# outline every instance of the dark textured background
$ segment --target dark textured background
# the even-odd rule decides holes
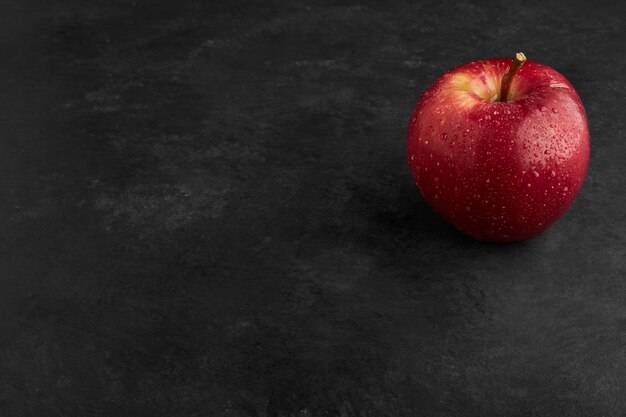
[[[26,1],[2,2],[0,22],[0,186],[2,215],[0,219],[0,416],[377,416],[622,416],[626,414],[626,231],[624,107],[626,5],[605,7],[518,0],[512,10],[499,1],[469,2],[279,1]],[[482,244],[463,237],[428,208],[414,185],[404,159],[404,136],[409,114],[421,91],[445,70],[470,60],[509,55],[519,50],[563,73],[575,85],[588,111],[592,141],[591,169],[582,191],[568,213],[550,230],[530,242],[502,245]]]

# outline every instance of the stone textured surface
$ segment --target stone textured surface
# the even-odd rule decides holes
[[[0,92],[0,193],[0,284],[0,416],[531,416],[621,416],[626,414],[626,230],[624,110],[626,62],[623,53],[626,7],[531,1],[505,2],[245,1],[41,1],[28,0],[0,5]],[[404,136],[409,114],[421,91],[447,68],[472,60],[511,54],[519,50],[563,73],[576,87],[588,111],[592,141],[591,170],[579,196],[561,222],[533,241],[503,245],[482,244],[463,237],[431,210],[420,197],[405,163]]]

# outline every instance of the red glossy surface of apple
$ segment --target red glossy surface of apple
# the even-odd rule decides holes
[[[486,241],[511,241],[528,239],[539,234],[560,218],[570,205],[583,183],[589,163],[589,134],[586,114],[578,94],[567,80],[553,68],[527,60],[512,78],[507,101],[499,101],[502,78],[511,67],[512,59],[504,58],[472,62],[453,69],[442,76],[424,92],[412,114],[407,133],[407,159],[418,187],[429,204],[460,231],[476,239]]]

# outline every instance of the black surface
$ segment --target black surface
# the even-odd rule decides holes
[[[92,1],[65,0],[54,2],[3,2],[0,23],[1,220],[0,225],[0,416],[621,416],[626,414],[626,257],[624,98],[626,7],[519,0],[509,9],[501,2],[372,2]],[[424,204],[405,165],[404,136],[409,114],[421,91],[445,70],[468,61],[518,52],[561,71],[576,87],[588,111],[592,142],[591,170],[580,194],[563,219],[539,238],[523,243],[499,245],[477,243],[459,234]]]

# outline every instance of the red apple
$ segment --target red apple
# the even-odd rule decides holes
[[[515,59],[505,58],[472,62],[452,69],[443,75],[423,93],[412,114],[407,133],[407,158],[416,183],[427,202],[448,221],[462,232],[478,240],[503,242],[529,239],[539,234],[559,219],[571,204],[582,184],[588,168],[590,146],[588,126],[585,110],[577,93],[565,77],[550,67],[529,60],[520,52]]]

